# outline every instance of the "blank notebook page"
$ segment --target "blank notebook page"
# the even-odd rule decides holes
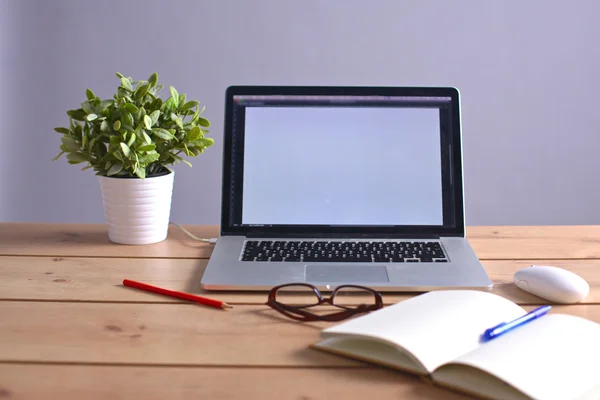
[[[487,329],[502,322],[514,319],[526,314],[525,310],[505,298],[481,291],[459,290],[434,291],[406,300],[364,316],[324,330],[323,332],[360,334],[385,339],[401,346],[416,356],[428,371],[432,371],[439,366],[471,351],[479,347],[481,334]]]
[[[582,318],[569,315],[551,314],[531,322],[488,342],[477,350],[459,358],[458,362],[482,369],[508,382],[531,397],[541,399],[567,399],[578,398],[600,384],[600,372],[598,365],[600,358],[600,325]]]

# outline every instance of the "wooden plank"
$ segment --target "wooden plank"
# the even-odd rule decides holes
[[[195,366],[321,367],[360,366],[359,362],[316,351],[307,347],[317,340],[321,329],[332,324],[323,322],[301,323],[287,318],[265,306],[237,306],[232,310],[226,311],[187,304],[131,304],[28,302],[1,302],[0,309],[0,362],[44,362]],[[555,306],[552,311],[578,315],[600,323],[600,305]]]
[[[167,239],[163,242],[146,245],[124,245],[113,243],[108,239],[107,226],[103,224],[50,224],[28,223],[0,223],[0,255],[61,256],[65,256],[147,258],[159,257],[164,258],[208,258],[212,251],[213,245],[196,241],[189,237],[175,226],[170,225]],[[219,230],[216,226],[186,226],[184,227],[197,237],[208,238],[217,237]]]
[[[593,226],[480,226],[467,228],[467,236],[475,251],[481,259],[595,259],[600,258],[600,226]]]
[[[174,290],[183,291],[204,295],[234,304],[264,304],[268,295],[264,292],[206,292],[200,288],[200,281],[206,265],[206,260],[179,259],[142,259],[66,257],[6,257],[0,257],[0,299],[9,300],[109,301],[116,302],[143,302],[172,303],[181,301],[162,296],[124,287],[120,284],[125,278],[139,281]],[[584,303],[600,303],[600,260],[508,260],[504,261],[484,261],[483,263],[494,283],[493,292],[506,297],[520,304],[539,304],[542,300],[519,289],[512,282],[513,274],[519,269],[532,264],[546,264],[555,265],[577,273],[590,283],[591,291]],[[383,293],[385,304],[391,304],[414,295],[414,293]],[[302,295],[295,298],[301,301]]]
[[[0,309],[0,362],[15,361],[97,363],[118,363],[148,365],[241,366],[358,366],[357,362],[327,355],[308,348],[326,323],[300,324],[290,320],[265,306],[239,306],[227,311],[190,304],[131,304],[16,302],[1,302]]]
[[[187,236],[176,227],[170,227],[168,240],[156,244],[140,246],[117,245],[108,241],[106,224],[49,224],[27,223],[0,223],[0,255],[116,257],[175,258],[208,258],[213,246],[197,242]],[[476,253],[482,260],[539,259],[600,259],[600,226],[474,226],[467,229],[468,237]],[[184,226],[198,237],[216,237],[219,231],[217,226]]]
[[[205,368],[110,366],[30,365],[0,365],[0,398],[21,399],[104,400],[109,399],[180,400],[197,399],[262,400],[266,399],[293,400],[329,399],[362,400],[375,396],[379,400],[428,399],[457,400],[470,398],[439,388],[424,384],[418,378],[405,374],[380,368],[360,369],[280,369],[256,368],[244,369],[222,368]]]

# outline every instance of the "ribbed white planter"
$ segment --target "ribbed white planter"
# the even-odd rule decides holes
[[[166,239],[169,224],[174,177],[174,171],[166,175],[144,179],[134,178],[120,178],[100,176],[100,182],[106,220],[108,224],[108,235],[110,240],[115,243],[136,245],[156,243]]]

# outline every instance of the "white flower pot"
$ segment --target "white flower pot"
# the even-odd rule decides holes
[[[166,240],[169,224],[174,177],[174,171],[166,175],[144,179],[134,178],[120,178],[100,176],[100,182],[106,220],[108,224],[108,235],[110,240],[116,243],[137,245],[154,243]]]

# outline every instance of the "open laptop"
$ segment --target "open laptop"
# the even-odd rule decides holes
[[[445,288],[490,288],[492,283],[465,236],[459,91],[454,88],[400,87],[351,87],[231,86],[226,91],[223,166],[221,232],[201,281],[202,287],[208,290],[266,290],[284,283],[310,283],[326,291],[342,284],[364,285],[382,291],[424,291]]]

